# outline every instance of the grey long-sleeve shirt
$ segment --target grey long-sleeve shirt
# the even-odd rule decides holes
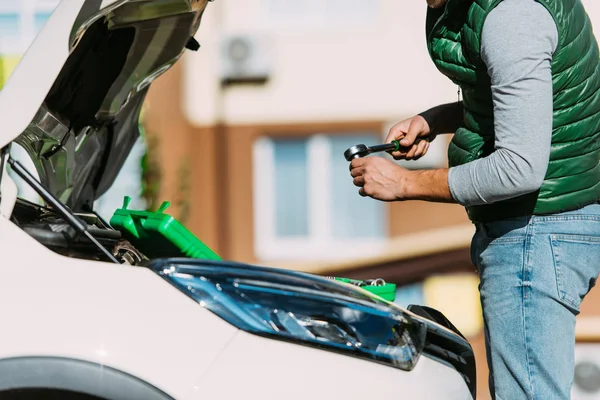
[[[555,22],[545,7],[533,0],[504,0],[488,15],[483,28],[481,49],[482,57],[491,78],[494,112],[495,146],[496,151],[487,157],[450,169],[448,183],[454,199],[464,206],[487,204],[519,196],[539,189],[544,179],[548,165],[552,132],[553,104],[551,61],[558,42],[558,34]]]

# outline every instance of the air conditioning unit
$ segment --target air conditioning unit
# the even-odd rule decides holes
[[[269,38],[265,36],[253,35],[237,35],[227,37],[223,40],[221,51],[222,57],[221,80],[223,84],[238,84],[247,83],[262,84],[267,82],[272,72],[272,59],[271,44]]]

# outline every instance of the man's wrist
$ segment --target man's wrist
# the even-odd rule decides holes
[[[397,193],[398,201],[411,200],[413,196],[417,193],[417,189],[415,187],[415,182],[418,180],[414,173],[418,173],[420,171],[414,171],[407,169],[403,169],[397,184]]]
[[[418,198],[420,194],[419,182],[422,180],[420,178],[423,172],[422,170],[411,170],[405,169],[398,182],[398,200],[401,201],[410,200],[414,200]]]
[[[399,180],[398,185],[398,200],[402,201],[409,200],[420,200],[438,202],[455,202],[450,191],[448,183],[448,169],[435,169],[431,170],[403,170],[405,172]]]
[[[407,200],[422,200],[426,195],[423,188],[427,187],[427,181],[432,179],[427,176],[428,170],[415,170],[405,169],[404,172],[398,182],[398,200],[402,201]]]

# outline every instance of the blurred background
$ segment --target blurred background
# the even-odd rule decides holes
[[[172,202],[169,211],[225,259],[353,278],[382,278],[397,285],[397,304],[423,304],[439,309],[467,336],[476,351],[480,399],[489,399],[477,274],[470,262],[469,247],[473,229],[461,206],[420,202],[384,203],[359,197],[350,177],[343,151],[354,144],[381,144],[392,124],[438,104],[457,101],[457,87],[437,72],[428,57],[425,42],[425,0],[218,0],[209,5],[196,39],[202,44],[198,53],[186,52],[181,61],[152,85],[140,125],[143,134],[111,190],[98,200],[97,209],[107,220],[127,195],[133,198],[132,208],[157,209],[163,200]],[[58,2],[54,0],[0,0],[0,83],[4,83]],[[573,399],[600,399],[600,293],[594,290],[583,304],[578,324],[577,365]],[[427,157],[417,162],[403,162],[407,168],[445,168],[449,135],[436,138]],[[600,33],[600,4],[595,0],[583,0],[595,25]],[[22,197],[36,197],[22,186]]]

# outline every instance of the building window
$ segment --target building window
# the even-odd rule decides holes
[[[275,140],[273,144],[274,184],[275,208],[275,236],[282,238],[305,237],[309,235],[308,218],[309,213],[308,204],[307,188],[309,183],[308,176],[308,151],[307,140]]]
[[[347,162],[342,155],[349,146],[361,143],[371,145],[378,142],[379,134],[354,134],[350,135],[316,135],[304,138],[260,138],[254,145],[254,208],[256,255],[262,260],[317,260],[353,258],[372,255],[381,249],[387,236],[387,228],[384,203],[358,195],[358,189],[353,185]]]
[[[0,14],[0,52],[4,53],[7,52],[13,52],[21,45],[20,15],[13,12]]]
[[[58,4],[60,0],[22,0],[14,1],[0,0],[0,53],[3,55],[20,55],[24,53],[48,19],[55,8]]]

